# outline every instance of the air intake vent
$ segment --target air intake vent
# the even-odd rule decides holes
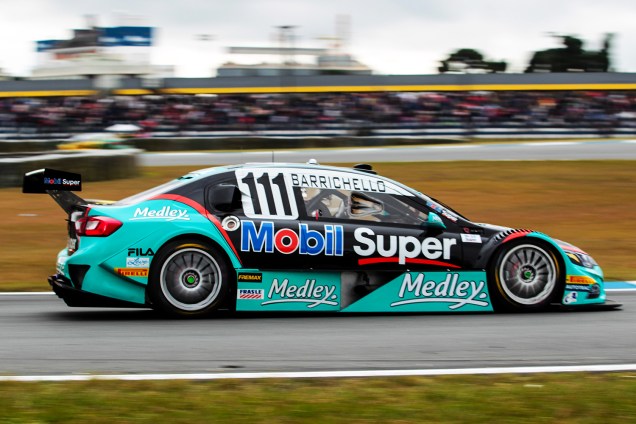
[[[368,164],[361,163],[353,166],[353,169],[371,174],[377,174],[377,172],[373,170],[372,165]]]
[[[507,241],[515,238],[522,237],[534,231],[525,229],[524,229],[511,229],[502,232],[496,235],[493,239],[496,243]]]
[[[90,267],[89,265],[69,265],[69,274],[74,287],[75,288],[81,290],[84,278],[86,274]]]

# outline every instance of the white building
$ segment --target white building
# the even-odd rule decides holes
[[[242,64],[228,61],[216,70],[219,77],[232,76],[250,77],[267,76],[274,76],[341,75],[371,75],[372,71],[369,67],[356,60],[352,55],[345,51],[345,47],[348,42],[350,21],[348,16],[337,16],[336,27],[337,36],[325,37],[319,39],[330,41],[329,48],[304,48],[295,46],[294,26],[278,26],[278,47],[228,47],[228,53],[236,55],[248,55],[265,57],[265,61],[260,63]]]
[[[92,27],[88,29],[75,29],[72,38],[64,40],[43,40],[37,41],[37,62],[30,79],[88,78],[134,76],[152,78],[164,78],[174,76],[174,66],[154,65],[150,63],[150,54],[153,43],[154,28],[143,26],[120,26],[116,27]]]

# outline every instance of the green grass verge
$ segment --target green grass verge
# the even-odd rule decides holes
[[[636,263],[633,259],[636,248],[636,161],[608,161],[492,162],[474,161],[470,162],[455,162],[381,163],[374,166],[381,174],[400,181],[449,204],[476,222],[485,222],[518,228],[530,228],[574,244],[592,254],[602,267],[608,280],[636,280]],[[1,274],[0,291],[19,290],[47,290],[46,277],[53,272],[57,252],[66,244],[66,215],[47,195],[25,195],[16,189],[0,189],[0,268]],[[84,198],[118,199],[157,185],[197,168],[196,167],[145,167],[140,178],[100,182],[85,184]]]
[[[488,376],[463,376],[298,380],[245,380],[138,382],[20,383],[0,383],[0,421],[4,423],[202,423],[242,422],[247,423],[463,423],[627,423],[636,420],[636,373],[580,373]]]

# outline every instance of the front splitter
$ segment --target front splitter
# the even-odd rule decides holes
[[[577,305],[573,306],[567,305],[557,305],[557,308],[562,311],[569,311],[573,312],[578,311],[598,311],[615,310],[619,309],[623,306],[622,304],[612,300],[606,300],[604,303],[596,304]]]

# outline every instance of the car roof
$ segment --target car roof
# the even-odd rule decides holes
[[[285,169],[322,170],[328,170],[338,172],[344,172],[367,176],[367,177],[371,175],[378,178],[394,182],[396,182],[385,177],[375,174],[375,172],[370,172],[354,168],[350,168],[331,166],[321,165],[317,163],[287,163],[255,162],[240,164],[213,167],[196,170],[189,173],[188,175],[194,175],[204,177],[225,172],[243,168],[255,168],[278,169]]]
[[[407,192],[413,195],[426,197],[420,192],[406,185],[386,177],[377,174],[369,164],[362,164],[356,165],[352,168],[322,165],[318,164],[313,159],[306,163],[286,163],[258,162],[230,165],[207,168],[196,170],[178,179],[186,179],[190,182],[194,182],[214,175],[219,175],[228,172],[233,172],[240,169],[265,169],[269,170],[284,169],[288,170],[292,169],[296,169],[304,171],[325,171],[350,174],[378,179],[394,185]]]
[[[196,183],[209,177],[232,173],[242,169],[252,170],[257,169],[264,169],[270,171],[279,169],[288,171],[295,169],[302,171],[311,173],[313,171],[323,171],[362,176],[368,179],[369,178],[381,180],[396,188],[398,192],[402,191],[406,194],[423,197],[423,194],[403,184],[393,180],[376,174],[369,165],[363,165],[359,168],[350,168],[320,165],[312,161],[308,163],[249,163],[233,165],[229,165],[206,168],[193,171],[180,177],[161,185],[121,200],[117,202],[119,204],[137,202],[149,195],[148,192],[154,194],[159,193],[163,190],[171,190],[181,186],[185,186]]]

